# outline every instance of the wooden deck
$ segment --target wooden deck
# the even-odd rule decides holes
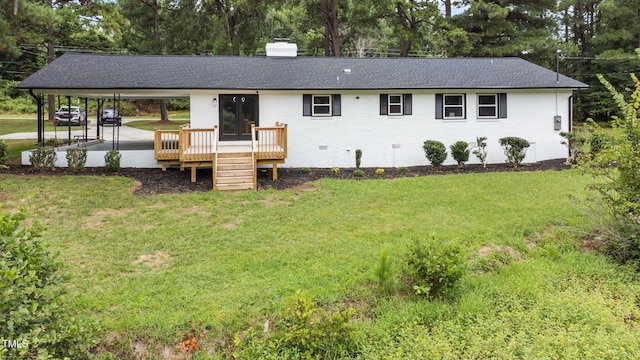
[[[154,155],[157,162],[161,165],[164,172],[167,165],[179,165],[181,170],[191,168],[191,181],[196,182],[196,169],[200,167],[209,167],[213,169],[213,188],[222,190],[257,189],[257,165],[264,164],[273,164],[273,179],[277,180],[277,164],[283,164],[287,156],[287,124],[276,124],[275,127],[251,127],[251,141],[229,145],[218,141],[219,136],[217,127],[206,129],[192,129],[187,126],[183,126],[178,130],[155,130],[154,147]]]

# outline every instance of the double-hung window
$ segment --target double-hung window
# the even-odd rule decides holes
[[[442,119],[457,120],[466,119],[466,94],[436,94],[436,119]]]
[[[465,96],[462,94],[444,94],[444,119],[462,119],[466,118],[465,105]]]
[[[507,107],[506,100],[507,98],[506,93],[499,93],[497,94],[478,94],[477,103],[478,108],[477,111],[477,115],[478,119],[490,119],[507,118]]]
[[[303,94],[303,116],[322,117],[341,116],[341,94],[324,94],[320,95],[308,94]]]
[[[331,116],[332,112],[331,111],[332,103],[331,99],[331,95],[312,95],[312,116]]]
[[[398,116],[405,115],[412,115],[412,94],[380,94],[380,115]]]
[[[497,94],[478,94],[478,118],[497,118],[498,114],[498,107]]]

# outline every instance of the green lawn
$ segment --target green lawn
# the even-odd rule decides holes
[[[611,263],[601,255],[580,251],[571,229],[584,225],[585,219],[571,197],[582,197],[588,178],[575,171],[552,171],[453,175],[387,180],[325,180],[301,190],[230,193],[210,192],[175,195],[133,196],[134,181],[128,178],[79,176],[51,177],[0,175],[2,207],[5,211],[22,207],[48,227],[44,235],[71,273],[68,297],[78,314],[98,317],[105,330],[104,340],[131,358],[133,344],[142,342],[149,353],[159,358],[166,345],[174,349],[189,320],[203,321],[209,333],[201,340],[203,349],[194,358],[201,359],[227,359],[236,332],[241,340],[254,327],[258,340],[250,337],[238,342],[237,354],[257,354],[261,348],[262,326],[267,319],[273,323],[283,305],[300,289],[326,309],[350,303],[355,309],[360,359],[497,358],[633,359],[640,357],[640,310],[637,296],[640,286],[637,275],[631,270]],[[400,289],[394,296],[383,295],[376,289],[374,271],[382,250],[387,249],[399,274],[407,245],[414,240],[430,238],[462,245],[468,254],[470,270],[456,299],[443,301],[422,300]]]
[[[4,135],[8,134],[26,132],[32,132],[35,134],[37,131],[37,120],[33,119],[25,118],[21,118],[12,116],[10,117],[4,117],[0,118],[0,135]],[[53,131],[54,129],[53,123],[49,122],[45,122],[45,131]]]

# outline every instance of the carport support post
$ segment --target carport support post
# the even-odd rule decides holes
[[[68,108],[68,145],[71,145],[71,103],[71,97],[69,96],[67,96]]]
[[[102,112],[103,105],[105,100],[103,99],[98,99],[97,102],[98,106],[97,111],[97,115],[96,117],[97,121],[96,132],[97,130],[96,137],[97,139],[101,139],[100,130],[100,119]]]
[[[85,145],[86,147],[86,142],[88,139],[88,122],[89,124],[88,116],[89,112],[88,111],[88,98],[85,98],[85,116],[84,137]]]
[[[43,145],[43,134],[44,130],[43,115],[43,100],[42,95],[36,96],[33,91],[33,89],[29,89],[29,94],[36,100],[37,106],[37,145],[38,151]]]

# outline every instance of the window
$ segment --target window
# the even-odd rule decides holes
[[[303,94],[303,116],[323,117],[340,116],[341,114],[341,94],[325,95],[321,95]]]
[[[478,94],[478,118],[498,118],[498,103],[496,94]]]
[[[402,95],[389,95],[388,108],[388,114],[391,115],[403,115],[403,104]]]
[[[312,116],[331,116],[331,95],[312,95],[313,102],[312,109]]]
[[[465,99],[464,95],[444,95],[444,119],[461,119],[465,118]]]
[[[496,94],[478,94],[478,110],[477,117],[480,119],[488,119],[507,118],[507,106],[506,102],[507,97],[506,93],[500,93]]]
[[[412,94],[380,94],[380,115],[398,116],[403,115],[412,115]]]
[[[466,94],[435,94],[436,100],[436,119],[449,119],[451,120],[466,119]],[[494,119],[507,117],[507,93],[498,93],[496,94],[478,94],[477,99],[477,119]]]

